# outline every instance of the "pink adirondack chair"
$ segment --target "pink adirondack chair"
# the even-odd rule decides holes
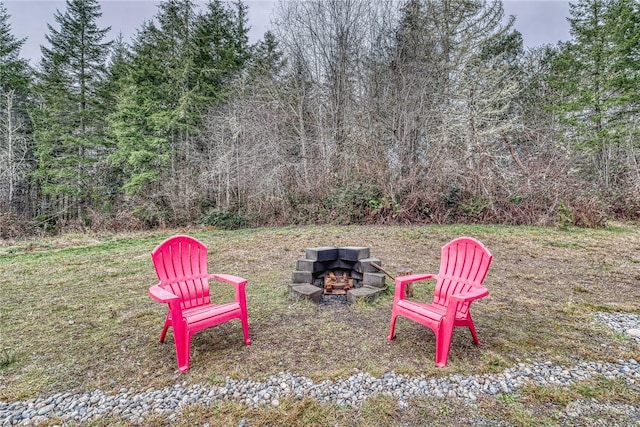
[[[149,288],[149,295],[156,301],[168,304],[168,311],[159,341],[163,343],[169,327],[173,327],[173,332],[179,371],[184,374],[189,368],[191,338],[196,332],[236,318],[241,320],[245,344],[250,345],[245,291],[246,279],[224,274],[207,274],[207,246],[190,236],[174,236],[159,244],[152,252],[152,260],[160,282]],[[210,293],[209,283],[213,280],[230,284],[235,287],[235,302],[223,304],[211,304]]]
[[[454,327],[464,326],[469,328],[476,345],[480,345],[469,309],[471,302],[486,296],[490,292],[482,285],[492,260],[492,256],[486,247],[477,240],[465,237],[455,239],[442,247],[439,274],[415,274],[395,278],[395,290],[388,341],[393,339],[397,316],[403,316],[430,328],[434,331],[436,339],[436,366],[441,367],[446,366]],[[428,304],[405,299],[405,286],[411,283],[431,279],[436,279],[433,301]]]

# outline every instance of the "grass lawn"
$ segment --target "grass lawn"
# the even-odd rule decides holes
[[[377,377],[391,370],[401,374],[434,376],[499,372],[519,362],[546,361],[569,366],[581,361],[640,360],[638,346],[593,320],[594,311],[617,311],[640,314],[640,227],[619,224],[600,230],[489,226],[402,226],[297,227],[224,231],[195,229],[118,235],[68,235],[52,238],[0,243],[0,401],[11,401],[66,391],[75,392],[97,389],[114,393],[126,386],[145,391],[181,382],[223,384],[226,377],[261,379],[285,370],[317,380],[347,377],[360,369]],[[306,246],[367,246],[389,272],[408,265],[417,273],[438,272],[440,246],[461,234],[478,238],[495,256],[485,283],[491,294],[471,306],[482,347],[474,346],[467,330],[455,331],[447,368],[437,369],[434,362],[435,341],[431,330],[399,317],[394,342],[386,342],[393,290],[370,304],[318,306],[309,302],[291,302],[286,292],[297,259],[303,258]],[[624,384],[597,381],[558,391],[550,387],[533,387],[512,396],[480,399],[474,409],[438,399],[416,399],[408,410],[399,411],[393,398],[374,397],[356,409],[324,405],[311,400],[285,400],[279,408],[251,408],[228,402],[194,409],[180,418],[184,426],[208,420],[213,425],[237,425],[244,418],[248,425],[453,425],[470,411],[481,411],[515,425],[553,425],[553,414],[573,398],[587,395],[603,401],[625,401],[640,405],[640,397]],[[190,234],[209,246],[209,272],[234,274],[248,279],[247,298],[252,346],[244,346],[240,322],[236,320],[195,334],[191,348],[191,370],[185,375],[178,374],[171,331],[164,345],[157,342],[167,308],[148,297],[147,288],[157,282],[149,253],[163,238],[180,233]],[[428,299],[432,288],[427,284],[414,286],[415,299]],[[212,290],[214,298],[232,299],[232,287]]]

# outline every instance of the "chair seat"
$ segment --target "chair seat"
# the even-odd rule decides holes
[[[182,314],[188,325],[190,330],[193,332],[224,322],[232,318],[239,317],[241,316],[240,303],[235,302],[226,304],[216,305],[213,304],[186,309],[183,309]]]
[[[434,304],[421,303],[407,300],[399,300],[397,306],[403,309],[417,314],[424,318],[431,320],[434,322],[438,322],[445,316],[447,311],[446,307],[440,305]],[[465,320],[465,316],[458,312],[456,312],[456,319]]]

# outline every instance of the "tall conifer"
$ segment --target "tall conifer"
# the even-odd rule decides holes
[[[160,4],[155,21],[147,23],[138,34],[132,45],[130,67],[117,98],[116,108],[109,119],[111,132],[118,146],[110,160],[125,172],[125,181],[123,187],[129,197],[137,198],[135,203],[147,211],[166,212],[167,199],[177,191],[188,192],[186,180],[191,166],[198,154],[193,141],[200,129],[202,113],[226,98],[228,84],[245,69],[249,58],[248,31],[246,24],[246,7],[241,2],[235,3],[235,9],[217,0],[211,1],[200,11],[192,0],[169,0]],[[183,188],[166,190],[172,181]],[[146,218],[152,223],[157,219]],[[171,209],[177,209],[173,203]]]
[[[624,172],[627,156],[634,156],[633,149],[628,150],[623,147],[633,142],[638,131],[638,111],[640,87],[639,67],[640,7],[633,0],[582,0],[570,5],[570,32],[574,39],[561,45],[560,50],[553,63],[550,83],[557,92],[551,106],[566,126],[562,130],[571,147],[591,160],[582,168],[588,175],[597,177],[599,184],[608,189],[613,189],[619,176]]]
[[[51,198],[52,215],[59,219],[80,218],[93,200],[100,199],[100,178],[96,172],[96,163],[102,159],[104,152],[104,129],[105,103],[100,89],[104,82],[106,61],[111,43],[103,41],[110,28],[99,28],[96,23],[101,14],[99,2],[95,0],[67,0],[65,13],[58,12],[53,16],[60,29],[49,25],[46,37],[49,47],[41,47],[42,53],[36,88],[40,107],[33,113],[35,130],[36,151],[39,163],[37,173],[43,192]]]

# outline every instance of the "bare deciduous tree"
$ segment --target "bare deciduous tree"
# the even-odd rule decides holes
[[[27,137],[27,124],[24,117],[17,113],[16,90],[10,89],[1,91],[0,108],[1,108],[0,121],[0,204],[6,206],[7,210],[12,210],[15,206],[16,187],[24,180],[29,169],[27,160],[30,149],[30,141]]]

